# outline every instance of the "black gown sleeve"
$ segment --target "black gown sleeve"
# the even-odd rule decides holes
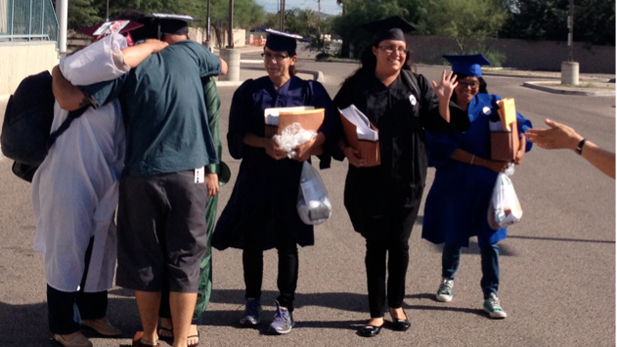
[[[450,103],[450,123],[446,122],[440,114],[439,109],[439,100],[430,82],[422,75],[417,75],[417,79],[420,90],[420,98],[423,100],[420,114],[423,126],[429,132],[437,134],[464,132],[468,130],[470,126],[470,121],[467,113],[452,103]]]
[[[243,141],[244,135],[250,132],[250,128],[253,103],[252,94],[254,82],[253,80],[249,79],[242,84],[236,91],[233,96],[230,110],[229,125],[227,136],[228,146],[230,154],[234,159],[243,159],[245,148],[246,146]]]
[[[337,93],[333,101],[334,105],[337,109],[336,126],[336,132],[333,137],[333,145],[331,149],[331,157],[338,161],[343,161],[345,157],[344,153],[339,149],[338,142],[342,139],[344,139],[344,132],[340,117],[338,114],[338,109],[343,109],[354,103],[354,88],[352,87],[357,79],[357,75],[345,81]]]

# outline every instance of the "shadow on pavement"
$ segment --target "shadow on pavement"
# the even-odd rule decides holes
[[[469,247],[463,247],[462,252],[463,255],[467,254],[480,255],[480,248],[475,238],[469,241]],[[501,256],[516,256],[518,255],[514,249],[514,248],[503,242],[499,244],[500,249],[499,254]],[[435,253],[442,253],[443,249],[443,244],[438,245],[432,244]],[[516,236],[508,236],[508,238],[512,238]]]

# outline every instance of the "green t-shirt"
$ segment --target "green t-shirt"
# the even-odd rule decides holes
[[[149,57],[136,68],[116,80],[80,87],[89,96],[95,108],[118,97],[121,104],[127,132],[126,141],[125,173],[131,176],[145,176],[182,171],[218,163],[218,159],[209,129],[201,77],[220,74],[220,60],[203,46],[191,40],[185,40],[169,46],[160,52]]]

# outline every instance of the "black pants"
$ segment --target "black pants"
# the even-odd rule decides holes
[[[410,208],[394,210],[381,218],[376,219],[370,223],[372,231],[364,234],[367,248],[365,262],[367,277],[369,307],[371,318],[379,318],[384,316],[386,300],[389,308],[402,308],[405,295],[406,276],[409,260],[409,239],[411,235],[412,228],[418,213],[420,201],[416,205]]]
[[[90,320],[104,318],[106,314],[108,299],[107,291],[91,293],[85,293],[83,290],[87,276],[87,270],[89,265],[93,244],[93,238],[91,238],[86,252],[85,261],[85,269],[80,286],[80,290],[76,292],[65,292],[57,290],[47,285],[48,316],[50,332],[63,335],[74,333],[80,330],[79,318]],[[75,311],[75,305],[78,311]]]
[[[280,293],[277,299],[281,306],[285,307],[292,311],[298,277],[298,254],[297,245],[291,234],[277,227],[276,234],[276,246],[278,253],[278,272],[277,285]],[[243,253],[243,260],[244,278],[246,289],[245,298],[261,298],[261,291],[263,275],[263,234],[254,230],[246,231]]]

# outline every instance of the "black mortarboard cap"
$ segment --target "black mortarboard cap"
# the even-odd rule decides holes
[[[490,62],[481,54],[476,54],[474,55],[444,55],[443,57],[452,64],[452,71],[472,77],[482,77],[481,65],[490,65]]]
[[[292,52],[296,51],[297,45],[296,41],[310,42],[310,40],[299,35],[280,31],[268,28],[260,27],[257,28],[268,33],[269,34],[266,41],[266,47],[273,51],[282,52]]]
[[[110,34],[116,32],[123,34],[128,32],[139,28],[143,26],[143,24],[133,21],[126,19],[115,19],[113,20],[99,23],[89,27],[78,29],[77,31],[82,34],[91,36],[96,37],[105,36]]]
[[[159,30],[161,34],[167,34],[188,35],[188,23],[194,21],[200,21],[200,19],[187,15],[174,14],[156,13],[151,14],[158,22],[159,26]]]
[[[375,45],[384,40],[394,40],[405,41],[405,33],[411,32],[417,30],[414,26],[399,16],[393,16],[382,20],[370,22],[362,25],[363,28],[374,34],[372,44]]]

